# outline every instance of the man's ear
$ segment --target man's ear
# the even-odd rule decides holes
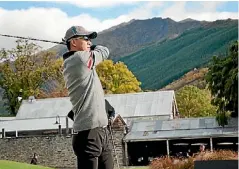
[[[76,44],[74,39],[71,40],[71,45],[75,47],[76,47]]]

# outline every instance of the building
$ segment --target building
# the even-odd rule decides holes
[[[136,119],[150,119],[154,118],[159,119],[172,119],[176,116],[178,111],[174,91],[159,91],[155,92],[142,92],[138,93],[118,94],[106,95],[105,97],[115,109],[117,115],[118,114],[129,124],[131,120]],[[67,113],[71,110],[72,105],[71,105],[69,97],[62,97],[60,98],[34,99],[32,100],[23,100],[16,117],[16,119],[22,119],[41,118],[54,117],[58,116],[62,117],[66,117]]]
[[[163,155],[176,155],[181,152],[185,152],[189,149],[193,152],[197,151],[200,144],[205,144],[207,149],[213,150],[218,147],[220,143],[230,142],[229,147],[236,150],[238,127],[237,120],[231,119],[228,125],[224,128],[219,126],[214,118],[192,118],[182,119],[178,118],[178,111],[174,91],[158,91],[156,92],[149,92],[122,94],[106,95],[105,97],[115,109],[116,113],[116,117],[113,124],[113,130],[114,144],[116,148],[116,153],[118,157],[120,165],[142,165],[146,164],[155,157]],[[4,121],[0,121],[1,134],[6,138],[12,138],[37,137],[39,144],[45,143],[45,139],[40,139],[40,137],[57,136],[62,136],[56,144],[67,141],[70,146],[70,141],[62,138],[70,138],[74,132],[72,129],[73,122],[67,118],[67,114],[71,109],[71,104],[68,97],[58,98],[36,99],[23,100],[17,115],[15,119]],[[62,158],[70,158],[61,160],[53,165],[49,159],[51,159],[46,152],[40,152],[49,157],[44,159],[44,165],[56,167],[65,161],[69,161],[73,158],[72,154],[62,155],[58,156]],[[46,148],[51,150],[56,155],[60,152],[65,152],[64,147],[57,151],[51,146]],[[73,165],[72,162],[66,165]],[[44,151],[41,149],[35,151]],[[11,159],[7,154],[6,157]],[[54,140],[50,143],[55,143]],[[72,151],[68,149],[69,153]]]
[[[200,145],[204,145],[206,149],[213,151],[213,149],[231,149],[238,152],[238,118],[231,118],[228,125],[224,127],[219,126],[215,118],[213,117],[204,117],[202,118],[190,118],[167,120],[156,120],[134,121],[131,129],[129,133],[123,139],[128,151],[125,155],[126,164],[137,165],[141,165],[148,164],[151,159],[157,157],[168,155],[169,156],[186,156],[188,151],[190,150],[190,153],[195,153],[199,151]]]
[[[72,121],[67,118],[67,114],[71,109],[72,106],[69,97],[53,98],[40,99],[36,99],[32,98],[28,100],[23,100],[20,107],[16,117],[9,122],[4,121],[0,122],[0,128],[4,128],[7,136],[12,136],[15,134],[18,136],[23,136],[28,134],[26,133],[38,135],[58,133],[58,128],[67,132],[71,132],[72,126]],[[178,115],[177,105],[176,103],[174,91],[159,91],[157,92],[148,92],[136,93],[122,94],[106,95],[105,97],[109,102],[115,109],[116,115],[120,115],[128,127],[129,129],[133,120],[160,119],[168,120],[173,119]]]
[[[168,91],[144,92],[140,93],[138,93],[118,94],[106,95],[105,97],[109,102],[115,109],[117,114],[119,114],[127,124],[129,127],[133,120],[137,120],[156,119],[166,120],[173,119],[178,116],[178,111],[174,90],[170,90]]]
[[[2,132],[5,138],[14,137],[35,136],[39,136],[57,134],[64,134],[68,135],[73,133],[72,128],[72,121],[67,118],[67,114],[71,109],[71,105],[69,97],[58,98],[36,99],[32,97],[27,100],[23,100],[20,107],[15,119],[9,122],[0,122],[0,128],[4,130]],[[159,119],[163,119],[167,120],[172,119],[177,115],[177,106],[174,91],[159,91],[157,92],[148,92],[136,93],[122,94],[106,95],[105,97],[114,108],[116,112],[116,116],[113,127],[114,131],[115,141],[117,152],[120,156],[120,162],[121,164],[125,163],[124,157],[124,153],[125,149],[123,143],[122,145],[122,140],[125,136],[130,128],[133,120]]]

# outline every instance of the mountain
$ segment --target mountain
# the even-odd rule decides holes
[[[126,23],[123,23],[98,33],[98,37],[94,40],[93,39],[93,43],[98,44],[102,44],[106,46],[110,49],[110,58],[114,60],[122,57],[138,50],[145,46],[149,45],[152,43],[158,42],[170,38],[175,38],[186,30],[199,27],[201,26],[202,22],[194,20],[189,20],[182,22],[177,22],[169,18],[164,19],[160,18],[151,18],[153,19],[139,20],[132,20]],[[52,50],[56,50],[60,57],[66,50],[66,47],[62,45],[57,45],[52,48]]]
[[[225,55],[229,46],[231,42],[238,39],[238,20],[233,20],[230,19],[226,20],[219,20],[211,23],[205,22],[200,27],[188,30],[184,32],[176,38],[172,39],[159,43],[155,43],[136,52],[124,57],[116,60],[125,63],[128,67],[136,76],[142,83],[142,88],[149,90],[155,90],[159,89],[176,80],[194,68],[198,68],[205,65],[209,62],[213,55]]]
[[[181,20],[180,23],[188,22],[197,21],[190,18],[186,18],[188,19]]]

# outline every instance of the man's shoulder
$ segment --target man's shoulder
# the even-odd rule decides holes
[[[65,60],[72,56],[72,54],[73,56],[76,51],[68,51],[64,53],[63,56],[64,61]]]
[[[70,57],[76,56],[80,56],[89,55],[90,53],[91,52],[83,51],[69,51],[63,54],[63,59],[65,60],[69,58]]]

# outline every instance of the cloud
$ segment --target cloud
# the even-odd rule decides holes
[[[189,18],[201,21],[205,20],[208,21],[214,21],[220,19],[226,19],[230,18],[234,19],[238,19],[238,13],[234,12],[219,12],[217,11],[217,7],[224,5],[225,2],[207,2],[203,1],[205,2],[193,2],[195,3],[194,6],[186,8],[186,2],[176,2],[171,6],[158,15],[164,18],[168,17],[174,19],[172,20],[179,21],[188,18]]]
[[[127,22],[134,18],[140,19],[144,19],[148,18],[152,15],[151,8],[158,6],[160,6],[158,2],[153,2],[146,5],[146,11],[144,7],[137,8],[129,13],[116,18],[108,19],[102,21],[87,14],[83,13],[77,16],[69,17],[66,13],[61,10],[57,8],[33,8],[17,10],[7,10],[0,8],[0,20],[1,34],[8,34],[17,36],[30,37],[49,40],[56,41],[60,41],[64,36],[65,31],[71,26],[79,23],[87,29],[90,30],[98,31],[98,32],[119,24],[123,22]],[[0,48],[5,48],[9,49],[15,47],[15,39],[12,38],[0,37]],[[55,44],[34,41],[45,49],[54,46]]]
[[[123,1],[118,0],[116,1],[102,0],[98,1],[100,0],[94,1],[79,0],[77,1],[59,1],[56,3],[69,3],[77,6],[81,8],[97,8],[102,7],[100,8],[105,7],[112,7],[124,4],[128,4],[126,5],[137,3],[134,1]]]
[[[210,21],[218,19],[238,18],[237,13],[225,12],[217,12],[216,9],[219,5],[223,5],[223,3],[217,2],[207,2],[199,3],[196,5],[201,5],[200,8],[191,9],[186,8],[186,2],[175,2],[169,7],[165,8],[165,2],[146,2],[134,8],[134,9],[129,12],[115,18],[111,18],[103,20],[93,17],[86,13],[82,13],[79,15],[71,17],[67,15],[67,13],[57,8],[33,8],[14,10],[7,10],[0,7],[0,34],[7,34],[19,36],[30,37],[43,39],[56,41],[60,41],[64,36],[65,31],[71,26],[79,23],[87,29],[93,31],[101,31],[124,22],[128,22],[132,19],[144,19],[151,18],[156,16],[165,18],[169,17],[177,21],[189,18],[200,20],[206,20]],[[8,38],[0,36],[0,48],[14,48],[16,44],[14,38]],[[55,44],[40,42],[36,42],[45,49],[54,46]],[[158,11],[158,15],[155,15],[155,11]]]
[[[138,19],[146,19],[152,17],[153,17],[153,9],[158,8],[156,9],[160,9],[163,6],[164,2],[149,2],[145,4],[140,7],[135,9],[128,14],[127,17],[133,19],[137,18]]]
[[[150,2],[134,9],[128,13],[124,15],[120,15],[119,17],[111,19],[108,19],[101,22],[100,29],[103,30],[108,29],[110,27],[118,25],[120,23],[127,22],[133,19],[147,19],[153,17],[153,9],[155,8],[159,8],[163,6],[163,2]]]
[[[222,1],[210,1],[208,2],[199,2],[199,6],[198,10],[199,8],[201,12],[212,12],[216,11],[216,10],[219,6],[223,6],[225,4],[225,0],[224,2]]]
[[[65,31],[71,26],[77,24],[75,23],[80,23],[90,30],[101,24],[98,19],[94,18],[87,14],[82,14],[74,17],[70,17],[64,12],[59,9],[55,8],[31,8],[24,10],[11,10],[11,11],[0,8],[0,20],[1,34],[7,34],[19,36],[31,37],[50,40],[56,41],[60,41],[64,36]],[[15,47],[15,39],[10,38],[0,37],[0,48],[11,48]],[[44,48],[52,47],[55,44],[40,42],[36,42]]]

